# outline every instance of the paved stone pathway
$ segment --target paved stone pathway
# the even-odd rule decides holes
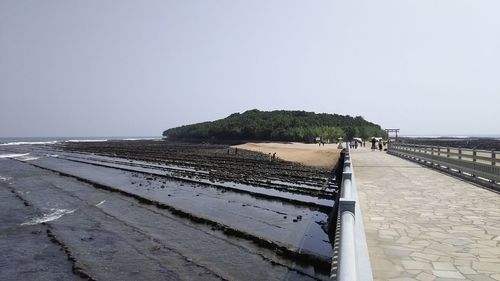
[[[352,151],[353,162],[371,262],[375,280],[496,280],[500,280],[500,195],[463,181],[386,153],[363,148]]]

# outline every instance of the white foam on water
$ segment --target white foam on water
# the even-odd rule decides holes
[[[80,140],[76,139],[71,139],[73,140],[67,140],[63,142],[67,142],[71,143],[78,142],[105,142],[109,140],[106,139],[97,139],[91,140],[93,139],[84,139]]]
[[[98,206],[96,207],[100,206],[106,202],[106,200],[104,200],[99,203],[94,206]]]
[[[161,140],[158,138],[123,138],[125,139],[120,139],[122,140],[129,141],[144,140]]]
[[[30,161],[35,160],[40,158],[38,157],[30,156],[29,157],[30,153],[26,153],[24,154],[11,154],[3,158],[13,158],[17,160],[24,161]],[[2,158],[2,155],[0,155],[0,158]]]
[[[23,157],[16,157],[15,159],[22,161],[31,161],[39,159],[39,157],[25,156],[21,156]]]
[[[22,141],[18,142],[13,142],[5,143],[1,143],[0,146],[18,145],[40,145],[51,144],[55,144],[59,142],[57,141],[53,141],[35,142],[25,142]]]
[[[21,225],[34,225],[42,223],[56,220],[60,218],[66,214],[70,214],[76,211],[76,209],[72,210],[64,209],[51,209],[52,212],[49,213],[37,218],[35,218],[27,222],[22,223]]]
[[[29,155],[29,153],[25,153],[23,154],[0,154],[0,158],[12,158],[25,156]]]
[[[0,176],[0,181],[8,181],[12,179],[10,177],[6,177]]]
[[[28,156],[31,154],[29,153],[25,153],[23,154],[0,154],[0,159],[3,158],[13,158],[22,161],[30,161],[35,160],[40,158],[38,157]]]

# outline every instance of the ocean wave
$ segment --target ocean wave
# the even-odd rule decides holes
[[[31,142],[20,141],[18,142],[12,142],[4,143],[0,143],[1,146],[18,145],[38,145],[55,144],[59,142],[60,141],[49,141]]]
[[[65,140],[64,142],[74,143],[75,142],[105,142],[109,140],[107,139],[79,139],[81,140],[77,139],[72,139],[70,140]]]
[[[13,138],[0,138],[0,146],[6,146],[29,145],[51,145],[61,143],[69,143],[92,142],[104,142],[114,140],[132,141],[141,140],[161,140],[161,138],[155,137],[122,137],[124,138],[116,137],[99,137],[89,138],[83,137],[81,138],[77,137],[73,138],[61,137],[55,137],[53,138],[21,138],[17,139]]]
[[[129,141],[144,140],[160,140],[160,138],[125,138],[120,140]]]

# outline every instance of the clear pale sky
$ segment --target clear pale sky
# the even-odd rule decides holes
[[[500,0],[345,0],[305,1],[275,0],[121,1],[46,1],[0,0],[0,136],[153,136],[172,126],[221,118],[233,113],[255,108],[263,110],[289,109],[363,116],[383,127],[398,127],[406,134],[500,134]]]

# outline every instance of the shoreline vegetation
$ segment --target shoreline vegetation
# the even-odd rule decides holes
[[[335,143],[340,138],[351,140],[355,137],[366,139],[373,137],[386,137],[386,132],[378,125],[368,121],[360,116],[352,117],[348,115],[344,115],[308,112],[304,111],[287,111],[283,110],[273,111],[261,111],[255,109],[240,113],[235,113],[223,119],[208,122],[204,122],[167,129],[163,133],[164,138],[170,141],[205,142],[218,143],[237,143],[269,141],[274,142],[297,142],[312,143],[318,141],[329,143]]]

